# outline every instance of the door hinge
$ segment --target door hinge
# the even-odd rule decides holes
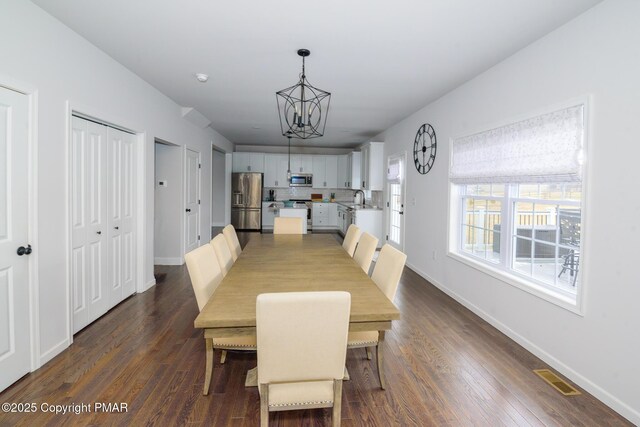
[[[198,168],[201,169],[201,164],[200,165],[199,163]]]
[[[386,205],[388,208],[390,206],[389,202],[387,202]]]
[[[197,236],[198,241],[200,241],[200,235]]]
[[[389,236],[387,234],[386,236],[386,240],[388,241],[389,240]]]
[[[201,200],[199,198],[198,202],[199,206],[201,204]]]

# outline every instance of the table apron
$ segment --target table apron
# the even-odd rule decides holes
[[[204,334],[205,338],[219,338],[243,336],[255,336],[256,332],[256,327],[229,327],[227,328],[204,328]],[[391,321],[373,321],[371,322],[354,322],[349,324],[349,331],[357,332],[360,331],[382,331],[391,329]]]

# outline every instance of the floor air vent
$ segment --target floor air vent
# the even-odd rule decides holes
[[[566,396],[580,395],[581,393],[550,370],[548,369],[538,369],[532,371],[562,394]]]

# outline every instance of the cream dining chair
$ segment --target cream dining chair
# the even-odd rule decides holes
[[[223,275],[215,254],[214,249],[211,244],[206,244],[186,254],[185,255],[185,260],[198,306],[199,310],[201,311],[222,280]],[[205,330],[206,357],[205,376],[205,380],[203,388],[203,394],[207,395],[209,390],[213,371],[214,349],[221,349],[222,351],[220,363],[223,364],[226,357],[226,350],[256,350],[256,340],[254,336],[243,336],[219,338],[212,338],[207,336],[207,332]]]
[[[233,225],[229,224],[222,229],[222,233],[225,238],[231,252],[232,257],[234,262],[236,261],[242,251],[240,243],[238,239],[237,234]]]
[[[213,248],[216,256],[222,271],[224,277],[231,268],[234,262],[232,255],[226,240],[222,234],[219,234],[211,240],[210,243]]]
[[[362,232],[358,226],[351,224],[348,228],[343,241],[342,247],[346,250],[349,255],[353,257],[354,253]]]
[[[363,232],[358,242],[357,246],[353,255],[353,258],[363,270],[364,272],[368,274],[375,251],[378,243],[378,239],[370,234],[365,232]]]
[[[261,427],[269,424],[269,412],[304,409],[333,407],[332,416],[333,426],[339,426],[341,419],[342,380],[344,376],[351,296],[348,292],[300,292],[259,294],[256,303],[256,320],[258,351],[257,356]]]
[[[403,253],[386,243],[381,250],[375,265],[371,278],[388,299],[393,302],[403,270],[407,256]],[[348,348],[367,348],[367,358],[371,359],[370,347],[377,347],[377,360],[378,374],[382,390],[386,388],[383,370],[383,359],[381,342],[384,340],[384,331],[364,331],[360,332],[350,332],[348,338]]]
[[[274,227],[273,234],[303,234],[303,225],[302,218],[296,217],[275,217],[274,220]]]

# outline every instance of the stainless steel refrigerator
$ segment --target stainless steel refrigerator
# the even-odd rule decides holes
[[[263,173],[232,173],[232,180],[231,222],[236,229],[241,230],[261,230],[262,189]]]

